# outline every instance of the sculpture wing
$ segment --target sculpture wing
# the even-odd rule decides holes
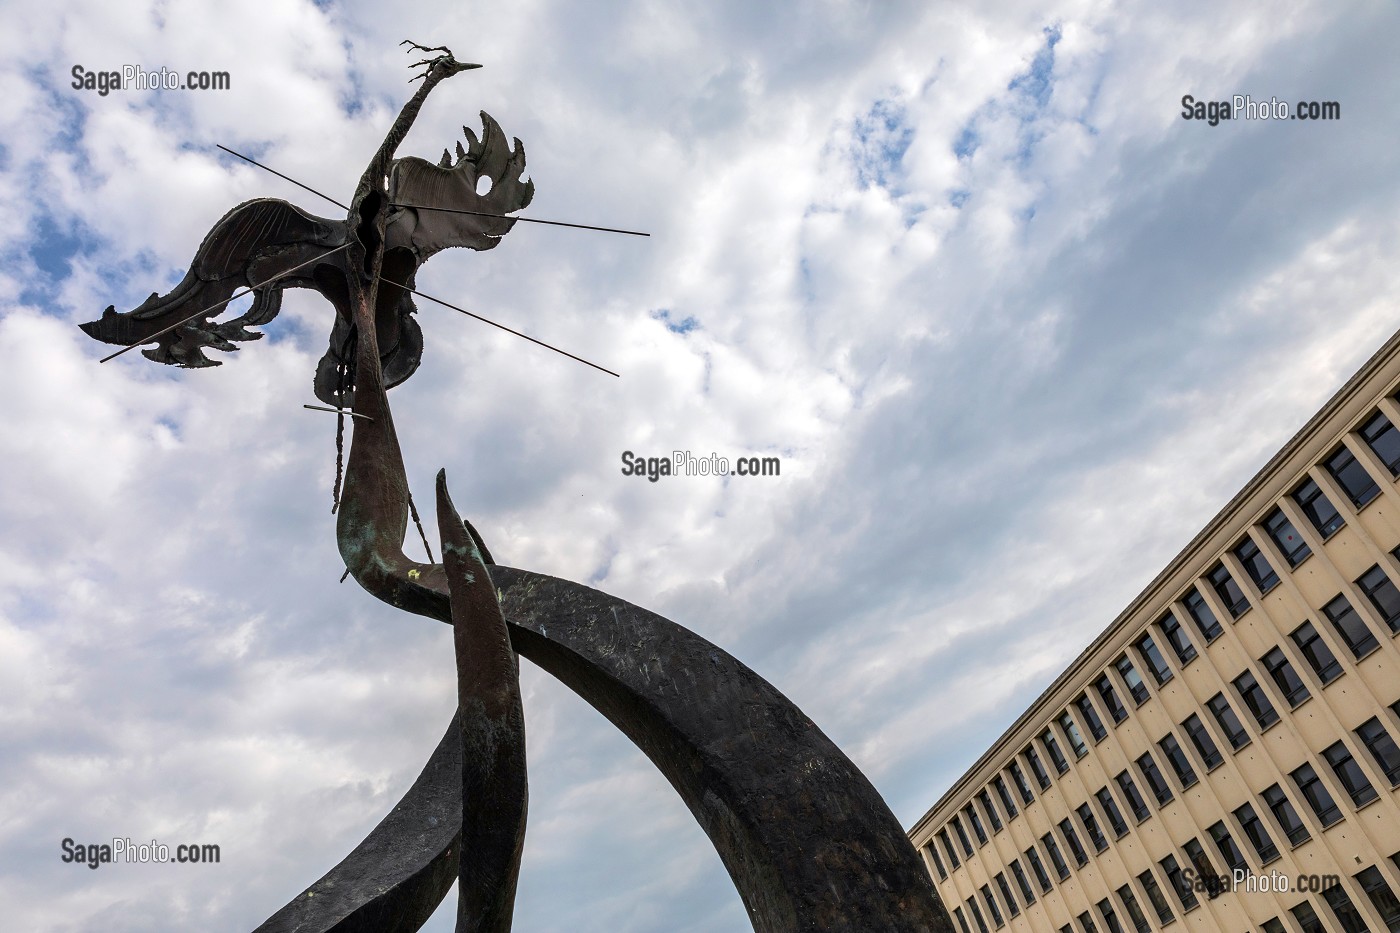
[[[455,161],[446,149],[437,165],[415,157],[396,158],[390,171],[389,192],[392,203],[419,207],[398,207],[391,212],[386,229],[386,249],[411,248],[418,265],[437,252],[454,246],[483,250],[493,248],[514,225],[514,219],[422,209],[447,208],[502,216],[522,209],[530,203],[534,189],[533,182],[522,178],[526,164],[523,144],[516,138],[513,147],[495,120],[482,111],[483,134],[479,139],[471,129],[463,127],[467,148],[457,143]],[[478,195],[481,179],[489,179],[490,189]]]
[[[110,305],[100,319],[80,325],[89,336],[104,342],[126,346],[147,342],[158,332],[186,318],[194,318],[156,339],[156,346],[142,351],[149,360],[188,368],[220,365],[203,354],[205,346],[224,351],[236,351],[233,341],[259,340],[263,334],[247,329],[270,322],[280,310],[281,292],[284,287],[314,287],[314,266],[308,266],[255,291],[249,311],[225,323],[215,323],[227,300],[239,288],[256,286],[281,272],[345,242],[346,223],[319,218],[279,199],[255,199],[234,207],[207,233],[182,281],[167,296],[154,293],[136,309],[120,314]],[[342,253],[327,258],[327,262],[339,266]]]

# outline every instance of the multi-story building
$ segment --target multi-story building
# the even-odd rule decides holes
[[[961,933],[1020,930],[1101,933],[1156,930],[1400,932],[1400,530],[1400,337],[1398,333],[1291,440],[949,790],[909,833]]]

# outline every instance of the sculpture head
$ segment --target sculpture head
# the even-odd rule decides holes
[[[321,402],[347,408],[353,399],[355,356],[351,296],[360,270],[351,269],[352,246],[366,246],[356,217],[338,221],[315,216],[283,200],[266,198],[244,202],[231,210],[207,233],[182,281],[168,295],[153,294],[136,309],[121,314],[109,305],[100,319],[80,325],[94,339],[125,346],[154,342],[143,354],[152,361],[188,368],[219,366],[204,350],[236,351],[238,343],[262,338],[258,328],[277,317],[285,287],[316,289],[336,310],[327,350],[315,369],[314,392]],[[455,159],[446,149],[437,164],[413,157],[386,160],[411,124],[424,97],[439,80],[481,66],[457,61],[447,53],[424,62],[423,86],[395,123],[373,164],[387,161],[387,208],[382,235],[371,238],[380,255],[375,327],[385,386],[392,387],[411,377],[422,359],[423,341],[410,291],[419,266],[438,251],[453,247],[489,250],[515,225],[508,215],[530,204],[534,183],[524,178],[525,154],[518,138],[511,143],[491,116],[482,111],[482,136],[463,126],[466,148],[458,141]],[[236,290],[247,288],[254,294],[252,306],[242,314],[219,322]]]

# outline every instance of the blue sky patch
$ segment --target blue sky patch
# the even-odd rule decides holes
[[[867,114],[854,122],[852,155],[858,181],[862,188],[874,186],[890,189],[902,172],[902,161],[914,137],[914,128],[908,121],[907,111],[901,103],[888,99],[879,99],[873,104]]]
[[[699,322],[692,315],[678,320],[672,318],[670,309],[658,309],[650,312],[650,317],[661,322],[670,332],[683,335],[700,328]]]
[[[1054,50],[1061,37],[1061,28],[1057,25],[1043,29],[1047,42],[1036,55],[1027,71],[1013,78],[1006,89],[1016,92],[1034,102],[1037,109],[1043,109],[1048,103],[1051,92],[1051,80],[1054,63]]]

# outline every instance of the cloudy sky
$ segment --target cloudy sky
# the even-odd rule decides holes
[[[420,287],[619,371],[617,380],[430,304],[419,311],[427,347],[421,371],[390,396],[420,504],[438,467],[500,561],[590,584],[664,614],[729,649],[789,695],[862,766],[906,827],[916,819],[1400,323],[1399,16],[1393,4],[1185,5],[1077,0],[980,4],[659,2],[175,3],[0,3],[0,392],[0,903],[15,930],[250,930],[341,858],[404,793],[437,741],[455,702],[450,630],[384,606],[340,577],[331,512],[334,418],[303,410],[332,315],[318,295],[293,291],[265,337],[202,372],[160,367],[133,353],[113,362],[74,325],[173,286],[213,222],[240,200],[273,195],[329,217],[338,209],[217,151],[222,142],[344,200],[410,89],[400,38],[444,45],[485,67],[440,86],[399,153],[434,158],[486,109],[527,146],[537,216],[648,230],[651,240],[519,225],[494,252],[444,252],[422,269]],[[740,902],[709,843],[663,778],[598,714],[529,663],[523,665],[532,805],[516,917],[519,931],[720,933],[748,928]],[[60,839],[218,843],[220,865],[83,867],[60,862]],[[621,452],[661,455],[781,456],[781,477],[639,479],[620,475]],[[1238,95],[1341,103],[1340,122],[1184,121],[1179,100]],[[71,68],[111,69],[227,70],[229,91],[74,90]],[[451,930],[451,898],[428,929]]]

